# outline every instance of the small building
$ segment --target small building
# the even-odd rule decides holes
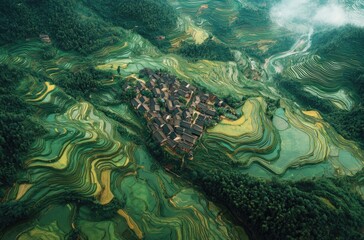
[[[141,91],[142,90],[146,88],[146,87],[144,83],[140,81],[138,81],[137,85],[136,83],[136,88]]]
[[[185,91],[181,89],[178,89],[177,91],[177,95],[180,96],[185,97],[188,93]]]
[[[155,122],[160,128],[164,123],[165,125],[165,121],[161,118],[163,117],[157,117],[153,119],[154,124]]]
[[[167,141],[167,138],[163,132],[159,130],[158,130],[153,133],[153,137],[158,143],[162,144]]]
[[[185,142],[181,142],[178,144],[178,148],[183,151],[186,152],[190,152],[192,150],[193,146]]]
[[[139,98],[140,102],[144,103],[148,103],[149,102],[149,98],[145,96],[142,96]]]
[[[208,108],[206,104],[199,102],[201,103],[197,104],[196,109],[201,112],[204,113],[208,110]]]
[[[215,117],[217,114],[218,113],[214,110],[208,109],[205,111],[206,115],[213,117]]]
[[[155,114],[151,112],[147,112],[146,116],[145,116],[148,121],[149,119],[149,121],[153,119],[155,116]]]
[[[197,137],[195,136],[190,135],[186,133],[185,132],[182,136],[182,139],[186,142],[193,144],[195,144],[197,140]]]
[[[159,112],[161,109],[160,110],[160,105],[156,104],[151,104],[150,107],[151,111],[155,112]]]
[[[200,97],[200,101],[203,103],[206,103],[209,97],[209,95],[207,94],[200,94],[199,97]]]
[[[191,114],[188,110],[184,110],[182,113],[182,117],[185,119],[190,120],[191,118]]]
[[[166,107],[167,111],[171,113],[175,110],[175,106],[173,104],[171,100],[170,102],[169,98],[167,101],[166,99]]]
[[[161,95],[161,90],[158,88],[153,88],[153,90],[152,91],[155,97],[160,97]]]
[[[155,86],[155,81],[150,80],[150,82],[149,80],[146,84],[146,87],[149,89],[153,89]]]
[[[184,133],[184,128],[180,127],[176,127],[175,130],[176,133],[180,135]]]
[[[180,126],[184,128],[189,129],[191,126],[190,122],[188,122],[184,120],[182,122],[181,120]]]
[[[145,115],[144,114],[150,111],[149,107],[145,104],[141,104],[138,108],[138,110],[141,114]]]
[[[177,143],[172,139],[167,139],[167,146],[172,149],[174,149],[177,145]]]
[[[191,126],[191,130],[192,134],[193,134],[199,137],[199,135],[200,137],[203,131],[203,127],[199,125],[194,124]]]
[[[177,133],[173,131],[169,133],[168,137],[174,140],[179,136],[176,134]]]
[[[164,124],[162,127],[162,129],[163,133],[167,135],[174,131],[173,127],[169,124]]]
[[[131,101],[131,103],[134,108],[134,109],[138,109],[141,104],[142,104],[139,99],[135,98],[134,97]]]
[[[180,127],[181,120],[175,119],[174,122],[174,127],[177,128],[175,127]]]

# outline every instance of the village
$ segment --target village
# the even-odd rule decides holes
[[[149,81],[138,81],[135,86],[125,85],[124,91],[133,87],[136,92],[136,97],[130,100],[132,107],[142,116],[147,120],[147,124],[149,129],[152,133],[154,140],[158,142],[162,147],[166,147],[170,151],[179,155],[187,154],[192,158],[192,151],[197,141],[202,135],[207,126],[211,126],[219,120],[218,108],[230,108],[225,102],[214,95],[210,93],[205,93],[194,86],[176,78],[176,77],[164,72],[158,71],[155,72],[150,69],[144,69],[140,71],[140,75],[144,76]]]

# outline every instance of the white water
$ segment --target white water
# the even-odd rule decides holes
[[[264,68],[270,80],[273,75],[277,73],[281,73],[284,69],[284,64],[282,64],[282,60],[286,58],[294,55],[298,55],[307,54],[311,46],[311,39],[313,32],[314,32],[312,27],[308,33],[302,34],[300,37],[291,48],[291,49],[285,52],[280,53],[273,55],[265,61]]]

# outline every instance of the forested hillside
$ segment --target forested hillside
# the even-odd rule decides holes
[[[0,65],[0,119],[0,187],[3,185],[9,186],[17,179],[19,171],[23,170],[24,164],[23,162],[27,156],[30,147],[36,138],[45,133],[45,131],[41,125],[32,116],[35,112],[35,110],[25,103],[16,89],[22,79],[28,75],[25,72],[16,68],[5,65]]]
[[[265,181],[261,180],[237,173],[232,173],[217,171],[212,171],[206,174],[202,174],[197,181],[208,194],[218,201],[228,206],[231,211],[253,232],[256,239],[343,239],[360,239],[361,234],[359,229],[363,226],[364,220],[364,205],[359,195],[353,194],[345,188],[343,184],[333,182],[332,180],[300,181],[293,183],[277,181]]]

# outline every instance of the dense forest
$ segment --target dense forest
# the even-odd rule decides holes
[[[0,2],[0,44],[9,43],[30,38],[38,37],[41,34],[48,34],[58,47],[64,50],[73,50],[83,54],[86,54],[99,49],[104,46],[112,43],[118,40],[119,33],[114,31],[106,24],[92,17],[80,16],[75,10],[79,4],[76,0],[50,0],[46,1],[38,0],[5,0]]]
[[[45,133],[45,129],[31,117],[34,111],[22,98],[17,92],[16,88],[22,78],[26,77],[26,73],[23,71],[16,68],[5,65],[0,65],[0,105],[1,103],[0,115],[0,187],[3,185],[8,186],[12,184],[16,181],[18,172],[23,169],[23,163],[33,142],[39,137]]]
[[[327,179],[300,181],[294,183],[276,180],[270,181],[265,181],[239,173],[218,171],[212,171],[206,174],[200,173],[195,181],[209,196],[228,207],[231,211],[250,231],[254,239],[322,239],[363,239],[363,234],[360,230],[364,227],[364,204],[360,197],[347,189],[344,184]]]
[[[63,88],[67,94],[71,95],[75,98],[79,98],[81,97],[87,99],[89,98],[90,93],[98,91],[102,89],[101,80],[107,80],[111,79],[111,74],[107,72],[96,70],[94,67],[90,66],[85,68],[80,69],[74,72],[68,72],[65,76],[61,81],[57,82],[57,85]]]
[[[239,11],[239,15],[238,19],[234,22],[234,24],[241,25],[247,25],[257,27],[255,26],[266,25],[270,22],[269,14],[269,10],[268,8],[262,9],[254,9],[247,7],[242,7]]]
[[[127,0],[109,0],[101,2],[97,0],[87,0],[88,4],[94,8],[105,20],[111,22],[116,25],[129,29],[132,29],[147,39],[162,50],[166,50],[170,47],[170,43],[164,39],[158,37],[162,36],[164,37],[168,32],[176,27],[177,19],[177,14],[174,8],[171,7],[166,0],[135,0],[131,1]]]
[[[326,58],[332,56],[339,55],[350,56],[351,59],[355,59],[363,63],[364,61],[364,40],[363,42],[364,34],[364,29],[351,25],[333,29],[329,31],[325,31],[317,33],[313,35],[312,42],[313,50],[317,52],[320,56]]]
[[[178,51],[179,54],[193,61],[196,61],[201,59],[205,59],[215,61],[232,61],[234,60],[234,56],[231,52],[231,51],[228,47],[223,45],[216,42],[210,37],[201,44],[190,44],[186,42],[183,42],[179,50]]]

